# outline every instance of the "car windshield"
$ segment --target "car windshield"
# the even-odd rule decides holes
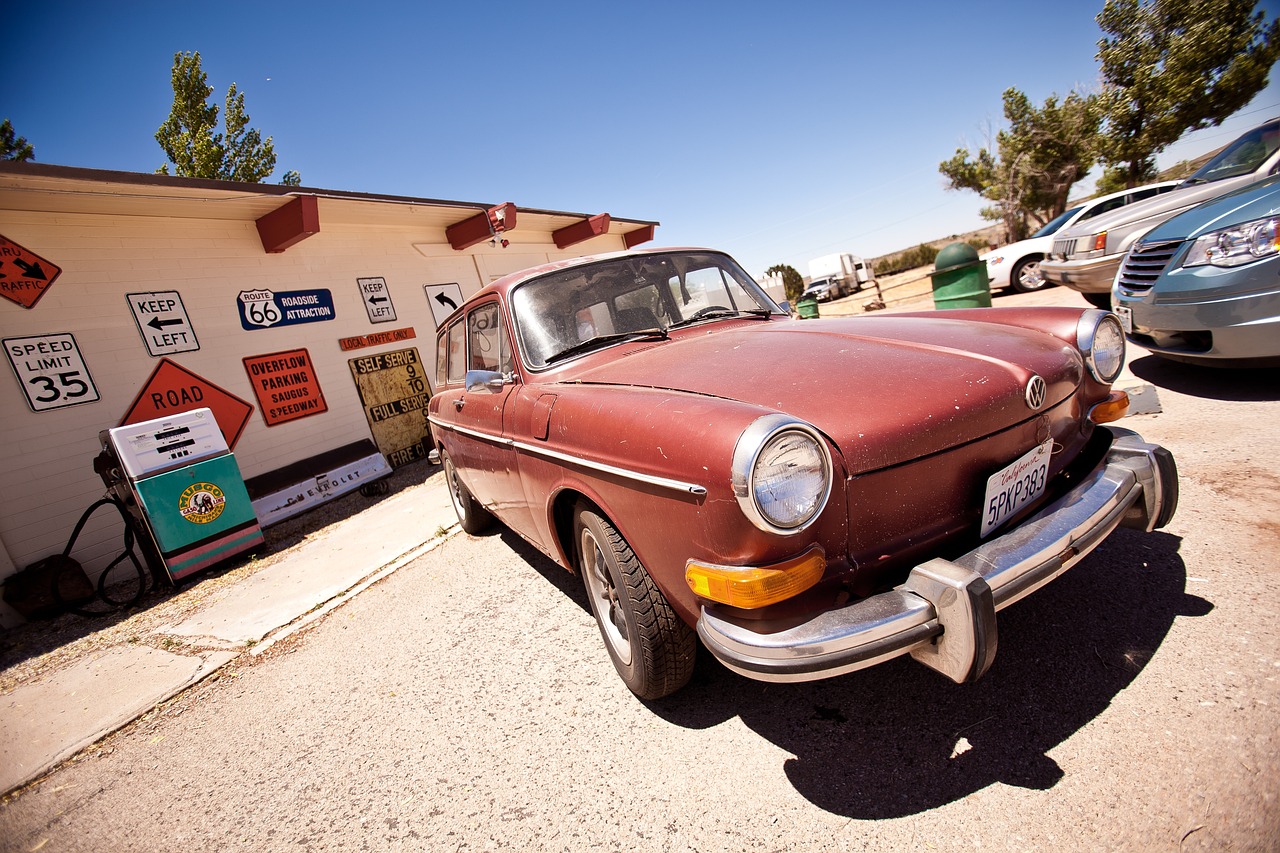
[[[1273,121],[1249,132],[1238,139],[1185,180],[1186,184],[1211,182],[1253,172],[1280,147],[1280,121]]]
[[[718,317],[782,313],[780,309],[746,273],[726,256],[708,252],[675,252],[621,257],[566,269],[535,278],[514,288],[510,297],[517,336],[528,366],[536,370],[568,356],[630,339],[661,336],[669,328]]]
[[[1075,214],[1082,209],[1083,206],[1078,206],[1067,210],[1047,223],[1041,228],[1031,235],[1031,238],[1045,237],[1053,234],[1058,230]]]

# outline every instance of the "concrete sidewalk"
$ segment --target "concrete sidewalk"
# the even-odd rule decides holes
[[[255,655],[336,607],[372,583],[434,548],[455,528],[456,520],[442,476],[433,478],[327,527],[321,534],[285,552],[279,560],[210,597],[182,621],[155,629],[151,634],[182,639],[183,654],[165,651],[143,642],[117,644],[0,697],[0,792],[6,793],[41,776],[69,758],[244,654]]]

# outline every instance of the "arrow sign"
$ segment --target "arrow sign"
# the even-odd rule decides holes
[[[180,294],[176,291],[125,294],[141,335],[150,355],[154,357],[189,351],[199,350],[200,346],[185,310]]]
[[[424,290],[432,311],[437,329],[441,326],[446,318],[464,302],[461,286],[455,282],[450,283],[432,284],[424,285]]]
[[[27,277],[43,281],[47,280],[47,276],[38,262],[32,263],[28,263],[20,259],[14,259],[13,263],[21,269],[25,273]]]
[[[59,266],[1,235],[0,236],[0,297],[6,298],[28,309],[34,306],[62,272]]]
[[[363,297],[370,322],[375,323],[391,322],[397,319],[395,309],[384,277],[380,277],[357,278],[357,283]]]

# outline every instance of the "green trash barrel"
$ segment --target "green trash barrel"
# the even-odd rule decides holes
[[[986,262],[979,259],[976,249],[967,243],[957,242],[948,245],[939,252],[931,278],[935,309],[991,307],[992,303]]]
[[[805,296],[798,300],[796,306],[800,319],[819,318],[819,309],[817,299],[812,296]]]

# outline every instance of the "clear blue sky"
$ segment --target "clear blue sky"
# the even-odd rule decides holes
[[[218,104],[233,81],[245,95],[252,126],[275,139],[277,174],[296,168],[304,186],[518,206],[661,221],[654,245],[702,245],[728,250],[757,276],[774,263],[789,263],[805,274],[809,258],[841,250],[871,257],[983,226],[974,193],[946,191],[937,165],[961,146],[977,147],[1003,125],[1001,94],[1012,85],[1039,104],[1051,94],[1096,87],[1099,0],[941,2],[604,2],[408,3],[262,2],[40,2],[14,3],[4,17],[8,48],[0,88],[0,114],[34,145],[39,163],[152,173],[165,159],[153,136],[172,104],[170,72],[175,51],[199,51]],[[1271,85],[1229,123],[1188,137],[1159,158],[1163,167],[1210,150],[1280,111],[1280,75],[1273,71]],[[1273,18],[1280,0],[1265,0],[1264,10]],[[1092,178],[1073,192],[1089,194]]]

